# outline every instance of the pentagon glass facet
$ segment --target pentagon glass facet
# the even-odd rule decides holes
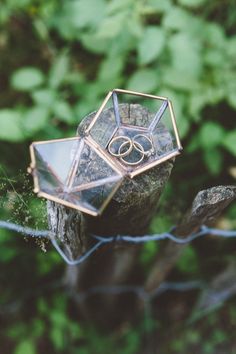
[[[31,167],[34,179],[35,191],[38,195],[65,205],[82,211],[92,215],[98,215],[105,207],[119,186],[122,180],[122,175],[117,169],[112,167],[96,149],[84,139],[77,138],[72,138],[33,143],[30,148],[31,158],[32,162]]]
[[[178,155],[182,149],[179,137],[172,105],[168,98],[131,91],[116,89],[109,92],[101,106],[83,133],[83,138],[78,137],[40,142],[36,142],[31,145],[30,150],[32,160],[30,169],[33,174],[35,189],[38,195],[95,216],[101,213],[119,187],[124,177],[133,177]]]
[[[109,93],[87,129],[86,134],[114,161],[124,174],[128,174],[131,178],[179,154],[182,149],[175,120],[172,104],[167,98],[130,91],[116,89]],[[113,151],[110,149],[111,143]],[[129,148],[131,143],[132,149]]]

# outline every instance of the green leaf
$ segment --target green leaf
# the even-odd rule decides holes
[[[54,327],[50,330],[49,335],[55,349],[59,350],[63,350],[65,346],[65,342],[64,329],[63,329],[59,327]]]
[[[232,108],[236,109],[236,76],[234,72],[233,71],[229,71],[227,75],[225,81],[224,91],[226,92],[226,98],[228,102]]]
[[[125,59],[127,60],[126,53],[130,52],[135,49],[136,49],[136,40],[132,34],[127,30],[128,31],[123,31],[119,33],[119,37],[118,35],[115,41],[114,39],[110,44],[109,49],[107,52],[111,55],[121,55],[121,53],[126,54],[124,58]]]
[[[199,121],[201,118],[201,111],[206,104],[207,102],[207,98],[203,89],[198,91],[194,91],[189,98],[188,102],[189,106],[188,110],[190,115],[194,118],[195,121]]]
[[[185,273],[196,273],[198,269],[198,258],[195,250],[192,245],[188,245],[183,251],[182,255],[181,256],[176,265],[179,270]]]
[[[204,62],[208,65],[216,68],[217,69],[221,67],[223,67],[225,60],[225,53],[218,49],[214,48],[208,48],[205,52],[204,58]]]
[[[49,117],[49,111],[47,107],[41,106],[36,106],[32,108],[31,108],[25,113],[24,120],[24,126],[26,131],[30,136],[34,134],[36,132],[46,127]]]
[[[0,111],[0,139],[7,141],[14,142],[21,141],[25,139],[22,121],[22,117],[20,113],[16,111],[8,109],[3,109],[1,110]]]
[[[215,87],[212,87],[212,85],[207,86],[203,86],[202,89],[204,93],[205,97],[206,103],[210,103],[211,105],[215,105],[219,102],[224,99],[224,98],[226,94],[227,84],[226,82],[225,86],[219,85],[220,86],[215,85]]]
[[[163,30],[154,26],[149,26],[144,29],[143,35],[140,42],[138,46],[138,57],[140,65],[144,64],[148,64],[157,58],[161,53],[164,47],[165,41],[165,34]]]
[[[117,1],[112,1],[107,4],[107,14],[112,15],[110,14],[114,14],[123,10],[127,10],[130,6],[133,6],[133,3],[137,0],[115,0]]]
[[[142,19],[141,15],[140,17],[136,12],[130,12],[132,13],[128,13],[128,16],[127,15],[126,20],[129,19],[126,22],[127,30],[124,32],[124,28],[123,30],[123,34],[124,33],[129,33],[133,40],[133,42],[135,42],[140,39],[143,33],[145,27],[144,26]],[[135,46],[135,43],[134,44]]]
[[[184,96],[180,94],[178,94],[174,91],[166,89],[159,91],[160,96],[168,97],[172,103],[178,126],[181,138],[184,138],[187,134],[189,130],[190,126],[190,124],[189,120],[186,115],[184,108],[185,102]]]
[[[228,102],[232,108],[236,109],[236,92],[234,91],[233,91],[229,93],[227,97]]]
[[[156,241],[152,241],[150,242],[146,242],[148,243],[144,244],[142,251],[140,255],[140,261],[143,265],[147,264],[154,259],[154,258],[157,254],[159,250],[159,246]]]
[[[226,51],[227,49],[227,55],[228,55],[230,60],[235,60],[236,54],[236,37],[234,36],[232,37],[227,40],[227,46]]]
[[[162,13],[170,10],[173,5],[172,4],[170,0],[161,1],[153,0],[147,0],[145,3],[144,8],[144,12],[147,13]]]
[[[75,0],[73,1],[69,1],[65,2],[64,13],[65,18],[68,23],[77,29],[82,28],[88,26],[93,27],[97,25],[104,19],[106,8],[106,2],[103,0]]]
[[[59,87],[65,78],[65,77],[69,70],[69,59],[68,55],[66,51],[65,51],[59,55],[55,60],[52,65],[51,68],[49,75],[49,83],[50,87],[55,88]]]
[[[223,156],[221,151],[217,149],[208,149],[204,151],[204,156],[203,154],[205,164],[207,168],[213,176],[214,175],[218,175],[220,172],[223,165]]]
[[[35,317],[32,322],[31,327],[31,332],[33,337],[36,338],[42,337],[43,333],[44,334],[46,327],[45,329],[45,324],[43,320],[37,317]]]
[[[41,90],[37,90],[32,93],[32,97],[36,104],[39,105],[47,107],[49,107],[53,104],[55,100],[57,95],[56,91],[54,91],[50,89],[39,89]]]
[[[123,68],[124,66],[124,58],[121,56],[110,56],[105,59],[102,62],[99,69],[98,77],[98,81],[108,81],[112,78],[116,78],[120,76]]]
[[[186,151],[190,153],[190,154],[194,152],[199,149],[200,145],[200,143],[197,135],[194,135],[191,139],[191,140],[185,150]]]
[[[206,3],[207,0],[178,0],[179,4],[183,5],[184,6],[193,8],[198,7]]]
[[[158,79],[155,71],[150,69],[142,69],[138,71],[137,71],[132,75],[128,81],[127,88],[127,89],[136,91],[145,92],[152,92],[158,85]]]
[[[191,36],[186,33],[181,32],[176,34],[171,37],[168,43],[169,50],[171,55],[172,63],[172,68],[178,72],[182,72],[184,76],[188,75],[194,78],[198,78],[201,72],[202,65],[202,61],[200,53],[200,44],[197,39]]]
[[[170,87],[176,89],[182,90],[187,92],[192,91],[193,92],[199,88],[199,84],[197,80],[190,74],[185,72],[185,71],[176,70],[172,68],[167,68],[163,73],[162,78],[165,84]]]
[[[180,135],[181,138],[185,138],[187,135],[189,131],[191,126],[190,125],[190,120],[188,116],[187,117],[184,113],[180,116],[178,116],[177,122]]]
[[[102,24],[99,28],[98,32],[95,34],[99,37],[97,38],[106,38],[104,39],[110,38],[108,39],[113,38],[119,34],[123,29],[125,24],[125,22],[127,19],[127,12],[122,12],[114,15],[105,19],[102,23]]]
[[[74,121],[73,118],[73,113],[71,108],[69,104],[65,101],[57,101],[53,107],[53,111],[56,116],[56,118],[58,118],[63,121],[67,123],[71,123]]]
[[[36,354],[36,351],[34,343],[32,340],[28,339],[21,342],[17,345],[14,351],[14,354]]]
[[[231,132],[226,135],[224,139],[223,144],[228,151],[235,156],[236,156],[236,130],[235,130]]]
[[[41,85],[44,81],[44,76],[42,72],[38,69],[34,67],[25,67],[27,68],[22,68],[15,71],[12,76],[11,79],[11,84],[14,89],[22,91],[29,91]]]
[[[0,252],[0,258],[2,263],[4,262],[8,262],[13,260],[17,255],[17,250],[13,248],[6,245],[1,245]]]
[[[163,20],[163,26],[168,29],[177,30],[187,29],[191,28],[191,23],[194,18],[185,10],[180,8],[181,7],[172,6],[172,8],[166,14]]]
[[[224,130],[221,126],[214,122],[206,122],[201,128],[199,136],[200,142],[201,140],[202,147],[207,149],[209,148],[213,148],[223,143],[225,132],[224,134]]]
[[[226,38],[223,27],[216,23],[207,23],[204,27],[204,37],[207,43],[214,47],[227,50],[227,45]]]
[[[99,54],[106,53],[109,51],[109,40],[108,38],[104,38],[98,37],[96,33],[94,34],[86,33],[81,35],[81,38],[80,38],[84,48],[85,48],[93,53]]]
[[[33,25],[35,29],[37,34],[41,40],[46,41],[50,40],[49,39],[49,29],[46,25],[46,24],[42,18],[37,17],[33,22]]]

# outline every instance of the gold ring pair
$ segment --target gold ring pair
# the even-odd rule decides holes
[[[132,139],[127,136],[122,135],[114,137],[110,142],[108,146],[108,150],[109,152],[112,156],[120,158],[122,162],[128,165],[136,165],[140,163],[141,163],[145,156],[148,157],[152,154],[154,153],[154,149],[152,140],[147,135],[141,134],[136,134]],[[135,150],[141,154],[141,157],[136,161],[132,162],[125,159],[126,156],[130,155],[133,150]],[[138,143],[137,139],[140,138],[145,138],[150,145],[150,149],[146,150],[145,150],[143,146],[139,141]],[[112,151],[112,148],[114,143],[119,141],[120,140],[124,140],[119,147],[117,152]],[[129,147],[122,152],[123,149],[128,146]]]

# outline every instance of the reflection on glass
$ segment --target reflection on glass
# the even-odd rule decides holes
[[[118,126],[119,122],[119,118],[116,115],[117,112],[115,110],[112,102],[112,98],[111,98],[106,105],[104,109],[99,116],[90,131],[90,134],[92,138],[93,138],[95,142],[104,148],[106,147],[109,141],[116,130]]]
[[[66,183],[70,170],[81,140],[78,138],[74,138],[72,139],[67,139],[51,141],[43,143],[34,143],[33,146],[37,154],[38,158],[40,157],[41,161],[41,165],[43,164],[45,169],[50,171],[62,184]]]
[[[102,154],[97,152],[95,147],[87,143],[85,139],[74,138],[72,139],[64,139],[56,141],[41,142],[32,144],[35,164],[34,172],[37,179],[37,188],[42,195],[50,199],[61,203],[95,215],[99,214],[101,208],[103,208],[116,190],[122,178],[122,174],[113,169],[111,165],[107,162]]]

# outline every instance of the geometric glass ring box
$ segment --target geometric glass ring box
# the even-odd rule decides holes
[[[38,195],[69,207],[74,208],[94,216],[101,214],[121,184],[125,177],[133,177],[179,154],[182,149],[171,102],[167,98],[125,90],[117,89],[109,92],[101,106],[81,137],[77,137],[38,142],[32,143],[30,147],[31,162],[29,172],[33,174],[34,190]]]

